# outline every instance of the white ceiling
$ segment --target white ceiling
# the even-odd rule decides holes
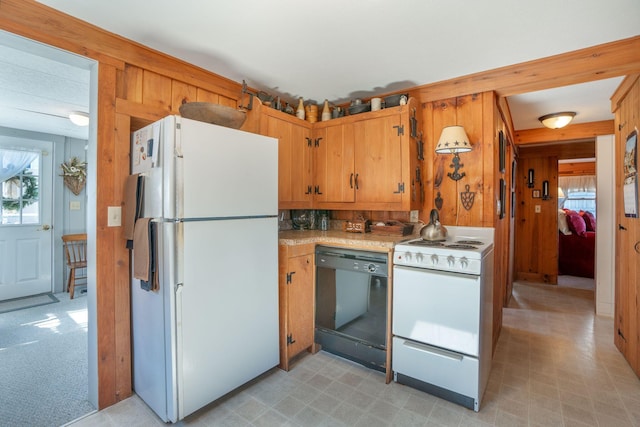
[[[342,102],[358,97],[368,97],[562,53],[638,35],[637,18],[640,14],[640,2],[636,0],[540,0],[536,1],[490,0],[481,1],[455,0],[440,1],[432,0],[323,0],[319,1],[277,0],[210,1],[192,0],[173,1],[115,0],[39,0],[45,4],[105,29],[239,82],[245,79],[250,86],[291,101],[301,96],[306,100]],[[540,128],[537,116],[563,110],[577,111],[574,123],[612,119],[609,98],[621,80],[617,78],[597,82],[509,97],[515,129]],[[45,73],[37,63],[37,77],[59,79],[49,67]],[[69,109],[76,102],[68,96],[64,99]],[[4,83],[8,77],[3,72],[0,79]],[[12,70],[0,61],[3,69]]]

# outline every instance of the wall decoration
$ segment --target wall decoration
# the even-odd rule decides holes
[[[549,182],[550,181],[547,180],[543,181],[542,192],[542,199],[544,200],[548,200],[550,199],[549,186]]]
[[[624,207],[625,217],[638,218],[638,202],[637,163],[637,138],[638,134],[637,129],[628,135],[626,140],[623,167],[623,171],[624,175],[623,180],[623,185]]]
[[[527,180],[527,184],[528,188],[533,188],[535,182],[534,169],[529,169],[528,171]]]
[[[470,189],[470,185],[466,184],[468,185],[465,185],[465,191],[460,193],[460,195],[461,201],[463,206],[467,211],[470,210],[473,205],[475,196],[475,192],[471,192]]]
[[[515,210],[516,204],[515,202],[516,198],[516,194],[515,190],[512,190],[511,193],[511,218],[515,218]]]
[[[441,194],[438,190],[435,200],[434,200],[436,208],[440,211],[443,205],[443,200],[441,196]]]
[[[87,163],[79,160],[77,157],[72,157],[69,161],[61,164],[62,174],[65,185],[71,190],[74,195],[79,195],[86,183],[86,167]]]
[[[505,215],[506,193],[506,182],[505,180],[501,178],[500,181],[500,198],[499,215],[499,219],[503,219]]]
[[[505,173],[505,166],[506,148],[506,144],[505,137],[503,131],[499,131],[499,172],[504,173]]]

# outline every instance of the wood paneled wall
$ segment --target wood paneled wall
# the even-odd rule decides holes
[[[575,176],[592,175],[596,175],[596,166],[595,161],[590,161],[586,162],[578,162],[558,163],[558,172],[559,176]]]
[[[616,201],[616,218],[618,225],[616,229],[616,263],[615,312],[614,320],[615,324],[614,342],[637,375],[640,376],[640,254],[640,219],[625,216],[623,191],[624,183],[624,159],[626,148],[626,140],[631,132],[640,128],[640,78],[636,76],[626,86],[615,115],[616,131],[616,194],[620,195]]]
[[[517,279],[527,280],[557,284],[558,264],[557,191],[558,184],[557,175],[558,157],[541,154],[534,156],[523,155],[525,150],[521,150],[516,177],[516,201],[517,199],[515,230],[515,274]],[[534,197],[534,190],[542,195],[542,185],[545,180],[549,181],[550,199],[544,200],[540,197]],[[529,169],[534,171],[534,188],[529,188],[527,184]],[[535,208],[540,208],[538,213]]]
[[[429,211],[436,206],[435,200],[439,195],[442,199],[442,207],[439,211],[441,222],[446,225],[486,227],[495,227],[494,253],[494,295],[493,332],[494,347],[497,342],[502,324],[502,307],[510,296],[512,281],[509,274],[510,256],[509,246],[511,223],[511,171],[514,155],[513,146],[509,137],[512,133],[503,120],[498,104],[498,100],[492,91],[425,103],[423,109],[425,128],[425,155],[424,168],[426,179],[426,199],[419,216],[425,222],[429,222]],[[471,152],[459,154],[465,176],[457,182],[446,175],[454,170],[450,167],[453,155],[436,154],[434,150],[443,127],[452,125],[463,125],[473,147]],[[499,170],[499,135],[501,131],[505,139],[505,166],[503,171]],[[501,179],[505,182],[504,217],[500,218],[498,207]],[[472,207],[467,210],[462,204],[461,193],[473,192],[474,201]]]

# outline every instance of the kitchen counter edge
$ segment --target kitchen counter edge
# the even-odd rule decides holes
[[[278,232],[280,245],[298,245],[312,243],[331,245],[369,247],[373,250],[380,250],[385,251],[392,250],[397,243],[417,237],[413,235],[397,236],[391,236],[368,233],[348,233],[343,231],[333,230],[324,231],[316,230],[284,230]]]

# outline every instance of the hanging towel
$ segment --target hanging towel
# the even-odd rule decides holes
[[[138,174],[134,174],[128,176],[125,182],[124,218],[124,236],[127,241],[126,246],[129,250],[133,248],[134,228],[136,220],[142,216],[142,205],[144,198],[144,178]]]
[[[149,231],[151,218],[141,218],[136,221],[134,229],[134,236],[133,241],[134,245],[133,258],[134,265],[133,276],[137,279],[148,282],[150,278],[149,272],[151,267],[150,252],[150,233]]]

